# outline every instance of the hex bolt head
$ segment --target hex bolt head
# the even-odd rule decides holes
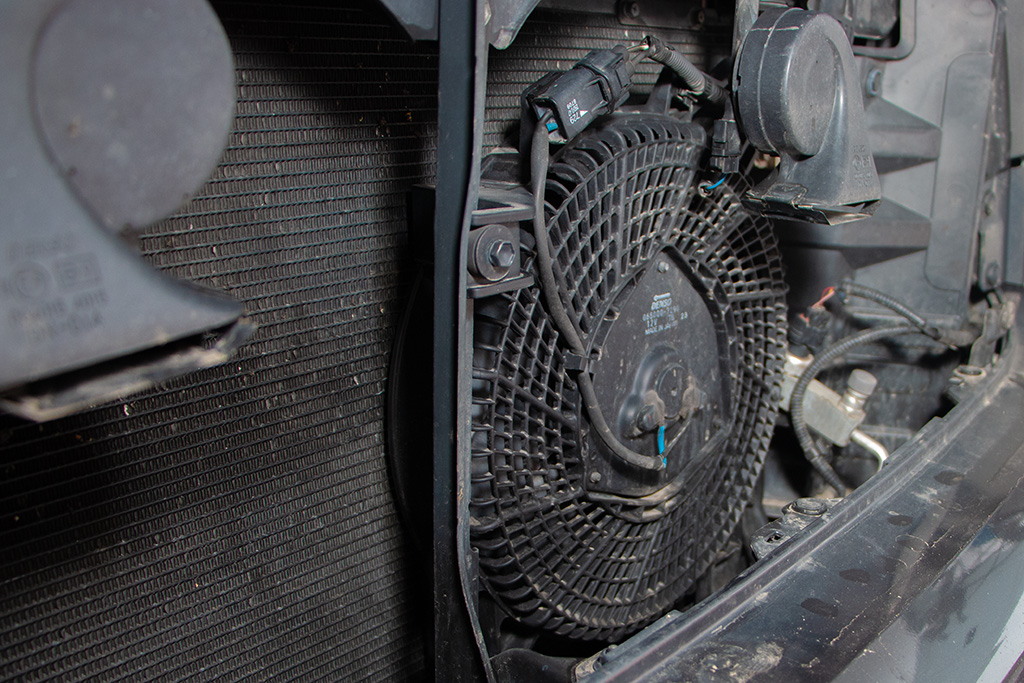
[[[594,483],[598,483],[601,481],[602,477],[601,473],[597,471],[592,471],[589,476],[590,481]]]
[[[657,264],[657,271],[660,273],[667,273],[669,269],[669,264],[663,261]]]
[[[502,268],[507,268],[511,267],[514,261],[515,257],[514,247],[510,241],[498,239],[494,241],[490,246],[488,250],[488,259],[492,266]]]

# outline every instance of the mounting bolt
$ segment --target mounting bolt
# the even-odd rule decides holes
[[[470,231],[467,264],[470,271],[479,278],[488,282],[497,282],[507,277],[518,275],[516,264],[518,248],[518,237],[514,228],[504,224],[490,224]]]
[[[811,516],[819,516],[828,511],[829,507],[825,501],[813,498],[800,498],[792,503],[792,510],[799,514]]]
[[[592,483],[598,483],[601,481],[602,477],[601,473],[597,471],[590,472],[589,478]]]
[[[658,273],[667,273],[669,269],[669,264],[663,261],[658,263],[657,268]]]
[[[621,11],[624,16],[634,19],[638,18],[640,14],[640,6],[638,2],[632,1],[626,1],[621,4]]]
[[[500,268],[509,268],[513,264],[515,256],[515,252],[513,244],[506,240],[498,239],[491,244],[488,251],[488,259],[491,265]]]

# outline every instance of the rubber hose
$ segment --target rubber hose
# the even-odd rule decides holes
[[[534,211],[533,228],[537,252],[536,259],[543,295],[556,327],[565,339],[573,352],[580,356],[586,356],[586,350],[575,320],[569,314],[559,295],[559,289],[554,275],[544,211],[544,189],[550,157],[548,148],[549,142],[545,133],[548,117],[543,117],[536,126],[531,143],[531,183],[534,196]],[[583,407],[597,436],[616,456],[637,467],[650,470],[662,470],[665,466],[663,459],[634,452],[620,442],[605,420],[589,375],[584,368],[577,376]]]
[[[875,289],[846,279],[838,285],[837,289],[840,293],[868,300],[887,308],[901,316],[928,336],[937,339],[942,335],[921,316],[897,299]]]
[[[804,400],[807,389],[820,371],[830,363],[856,347],[884,339],[922,332],[917,326],[900,325],[865,330],[846,337],[825,348],[807,367],[796,382],[790,400],[790,414],[795,433],[806,458],[819,474],[841,495],[845,495],[846,487],[836,472],[818,449],[807,427],[804,414]]]

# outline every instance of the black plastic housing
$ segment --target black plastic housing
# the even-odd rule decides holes
[[[550,111],[558,128],[552,131],[552,141],[566,142],[574,138],[599,116],[615,111],[628,97],[634,70],[625,47],[619,45],[609,50],[593,50],[566,73],[552,72],[538,81],[523,93],[524,108],[531,110],[537,121],[541,119]]]
[[[736,111],[748,139],[758,150],[780,156],[780,164],[771,176],[748,193],[744,202],[753,210],[766,215],[793,217],[817,223],[837,224],[872,215],[881,193],[868,138],[858,73],[851,45],[840,23],[827,14],[795,9],[765,11],[753,26],[743,44],[735,71]]]

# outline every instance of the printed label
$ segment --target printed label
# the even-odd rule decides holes
[[[580,110],[577,100],[575,98],[567,104],[567,114],[570,125],[571,124],[575,123],[588,113],[588,110]]]
[[[8,277],[0,277],[0,291],[7,303],[7,321],[29,341],[42,342],[65,336],[76,336],[103,323],[102,313],[109,301],[103,285],[100,264],[95,255],[87,252],[73,253],[73,243],[40,242],[17,245],[8,252],[8,257],[17,262],[8,270]]]
[[[645,326],[644,335],[656,334],[677,327],[681,321],[687,319],[689,312],[681,311],[679,305],[674,303],[670,292],[653,296],[649,311],[645,312],[642,317]]]

